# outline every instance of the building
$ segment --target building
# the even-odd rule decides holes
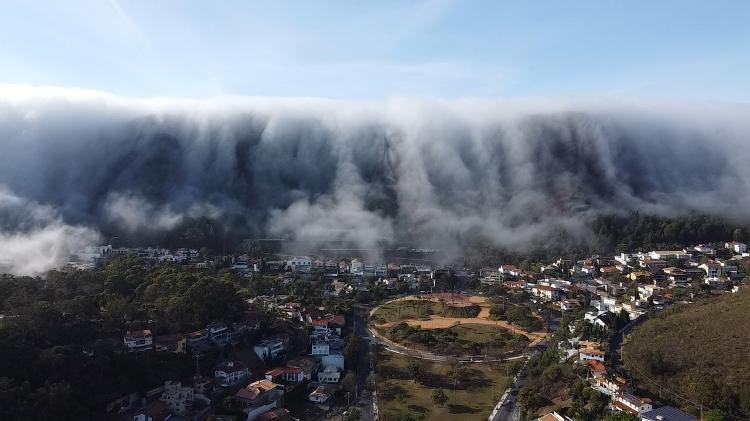
[[[593,360],[597,361],[604,362],[605,352],[595,348],[580,348],[578,354],[579,352],[579,361],[584,361]]]
[[[364,275],[364,263],[360,260],[355,258],[351,260],[350,268],[350,272],[351,276],[356,276],[354,277],[360,276],[360,277]],[[374,267],[373,269],[373,274],[374,272]]]
[[[697,418],[678,409],[670,406],[663,406],[658,408],[647,411],[641,414],[641,421],[698,421]]]
[[[143,411],[135,415],[133,418],[134,421],[165,421],[171,418],[172,414],[167,403],[160,400],[157,400],[150,403],[145,407]]]
[[[328,355],[330,352],[330,344],[325,341],[314,341],[311,346],[311,355],[315,355],[317,356],[324,355]]]
[[[173,414],[183,416],[189,414],[194,398],[194,391],[192,387],[184,386],[179,382],[166,381],[164,385],[164,390],[159,399],[167,404]]]
[[[682,250],[671,250],[669,251],[653,251],[649,253],[649,258],[656,260],[667,260],[671,259],[682,260],[689,259],[691,255]]]
[[[238,361],[224,361],[216,366],[213,371],[214,378],[221,387],[230,387],[238,384],[245,380],[250,379],[251,373],[247,367],[242,363]]]
[[[254,351],[259,358],[265,362],[277,360],[282,358],[286,355],[287,347],[287,340],[283,338],[273,338],[262,341],[254,346]]]
[[[515,277],[519,276],[520,272],[521,272],[516,266],[512,265],[502,265],[498,268],[498,272],[503,275],[506,275]]]
[[[573,310],[577,307],[580,307],[580,303],[578,300],[574,299],[564,299],[559,302],[561,310],[562,311],[569,311]]]
[[[321,365],[324,367],[333,366],[339,368],[342,372],[344,369],[344,356],[339,352],[332,352],[328,355],[322,356]]]
[[[247,414],[247,421],[253,421],[260,418],[260,416],[274,409],[279,408],[284,394],[283,387],[266,379],[262,379],[251,383],[238,391],[235,395],[235,399],[243,408],[243,412]]]
[[[552,412],[534,420],[535,421],[572,421],[572,419],[568,417],[561,415],[556,412]]]
[[[312,266],[313,264],[311,259],[307,257],[301,256],[296,256],[291,258],[286,261],[286,268],[294,272],[308,273],[311,272]]]
[[[318,382],[325,383],[339,383],[341,376],[341,372],[338,367],[332,366],[328,366],[323,370],[318,372],[317,378]]]
[[[612,409],[628,413],[634,415],[638,415],[652,410],[652,405],[650,399],[638,397],[627,392],[620,392],[622,393],[615,394],[610,405]]]
[[[232,335],[232,333],[227,326],[222,323],[213,323],[208,325],[206,329],[208,332],[209,337],[212,343],[221,346],[225,345],[229,343]]]
[[[545,285],[536,285],[531,288],[532,294],[546,301],[552,301],[557,299],[562,293],[557,288]]]
[[[328,401],[333,395],[333,391],[329,387],[323,386],[318,386],[315,390],[308,395],[309,401],[315,403],[322,404]]]
[[[172,335],[159,335],[154,338],[155,350],[159,352],[187,353],[187,343],[188,343],[186,335],[180,334],[174,334]]]
[[[149,351],[154,349],[152,332],[147,329],[143,330],[127,331],[124,337],[124,342],[128,352],[136,352]]]
[[[732,250],[734,253],[738,254],[742,254],[747,252],[747,244],[735,241],[734,241],[729,243],[725,243],[725,247],[728,249]]]

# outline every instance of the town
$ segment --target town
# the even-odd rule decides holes
[[[106,274],[105,288],[118,288],[139,299],[140,308],[115,311],[128,303],[106,300],[80,318],[101,331],[96,337],[83,337],[77,345],[84,367],[99,358],[137,357],[132,364],[160,364],[172,354],[181,368],[150,373],[148,380],[94,408],[112,419],[143,421],[206,419],[216,420],[427,419],[463,419],[455,393],[461,393],[474,418],[479,414],[491,421],[538,418],[542,420],[599,419],[617,414],[648,421],[697,420],[694,408],[680,408],[659,401],[658,390],[646,390],[623,361],[622,347],[632,329],[672,305],[687,305],[703,298],[741,292],[747,285],[744,281],[750,262],[746,243],[734,241],[718,244],[702,244],[678,249],[590,256],[580,259],[559,258],[548,262],[523,261],[484,269],[439,264],[407,252],[388,261],[371,260],[362,250],[322,250],[318,256],[283,255],[276,250],[255,250],[256,254],[210,255],[205,250],[145,248],[86,247],[73,262],[39,280],[48,288],[97,271]],[[193,309],[171,309],[176,299],[168,288],[192,288],[204,278],[185,280],[182,276],[218,279],[215,283],[230,285],[227,298],[208,287],[192,300],[205,300],[205,314]],[[471,385],[472,372],[445,368],[445,376],[453,376],[452,391],[429,383],[430,372],[439,377],[441,364],[475,368],[496,364],[505,371],[476,372],[473,376],[488,376],[490,387]],[[7,304],[0,308],[0,328],[23,322],[26,315]],[[404,398],[424,400],[437,409],[404,405]],[[105,344],[113,329],[120,329],[119,345]],[[480,407],[471,407],[472,396],[484,396]],[[475,328],[473,343],[467,332]],[[406,375],[400,379],[398,363]],[[411,387],[411,392],[391,393]],[[76,317],[73,310],[62,317]]]

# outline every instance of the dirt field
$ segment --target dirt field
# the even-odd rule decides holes
[[[437,302],[443,300],[446,304],[454,306],[467,305],[478,305],[481,310],[478,316],[474,318],[454,318],[437,315],[430,315],[428,320],[411,319],[407,319],[380,324],[376,324],[377,327],[388,328],[401,322],[405,322],[411,326],[418,326],[423,329],[429,329],[448,328],[458,324],[479,324],[493,326],[506,329],[525,336],[530,340],[530,346],[534,346],[543,340],[546,336],[546,332],[527,332],[502,320],[490,320],[490,308],[491,306],[486,297],[473,295],[469,296],[460,294],[442,293],[418,296],[406,296],[391,302],[411,300],[427,300]],[[377,307],[371,311],[371,315],[377,311]]]

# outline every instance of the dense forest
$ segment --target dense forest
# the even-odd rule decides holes
[[[231,322],[243,314],[246,306],[229,274],[224,278],[170,266],[147,271],[143,263],[134,257],[113,261],[99,270],[80,272],[50,272],[45,279],[7,276],[0,278],[0,314],[5,315],[0,322],[0,419],[45,420],[49,414],[55,414],[58,419],[102,419],[106,403],[127,393],[146,390],[158,386],[165,378],[186,379],[194,373],[195,363],[189,356],[167,353],[128,354],[123,350],[122,337],[125,330],[149,327],[157,332],[183,332],[202,327],[213,321]],[[93,351],[94,356],[84,355],[83,348]]]

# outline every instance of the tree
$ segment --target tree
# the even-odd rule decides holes
[[[448,399],[449,399],[446,393],[441,389],[435,389],[432,393],[432,401],[437,405],[442,407],[443,406],[447,403]]]
[[[415,359],[411,359],[408,366],[408,371],[410,376],[414,381],[416,383],[421,380],[422,380],[425,374],[425,369],[424,365]]]
[[[708,421],[724,421],[726,418],[725,414],[720,410],[716,409],[711,409],[713,410],[705,411],[703,415],[703,420]]]

